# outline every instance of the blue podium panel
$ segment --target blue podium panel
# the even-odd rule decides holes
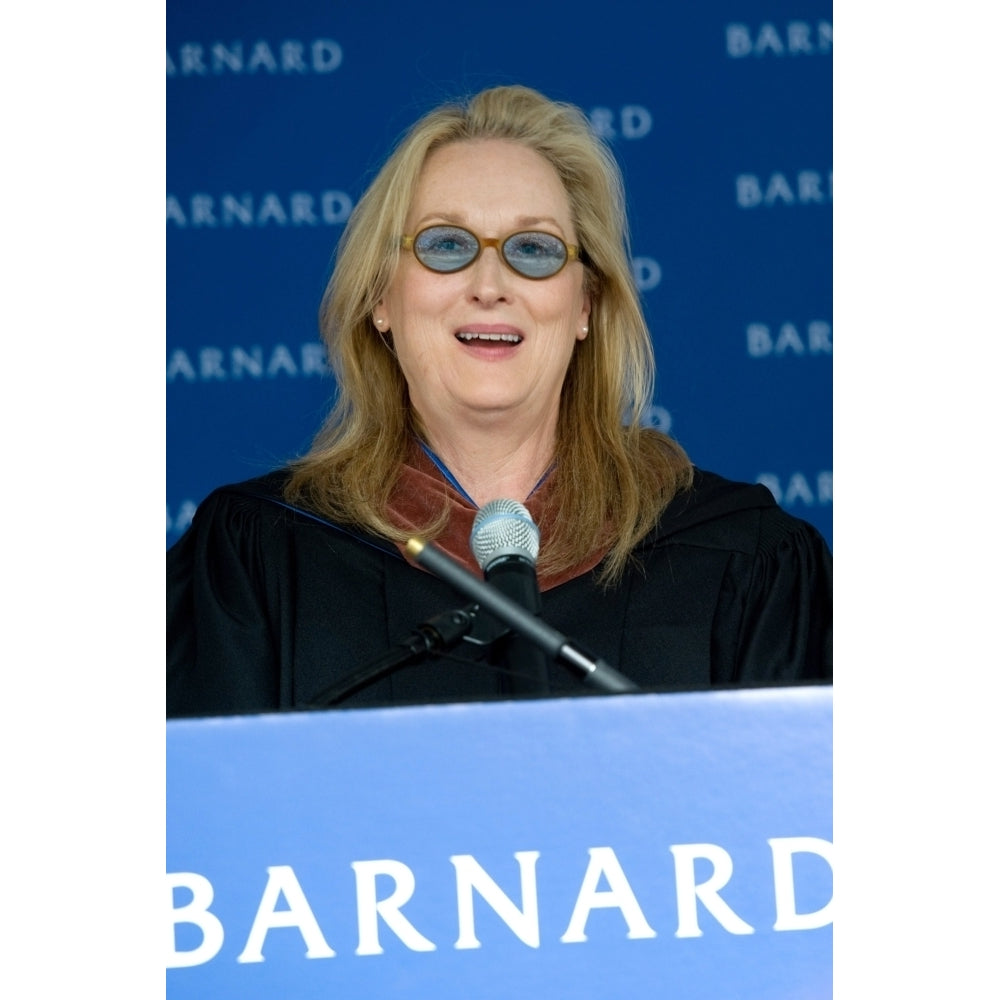
[[[832,996],[832,690],[818,687],[756,691],[639,695],[170,721],[167,725],[167,863],[170,904],[167,997],[180,998],[378,998],[608,1000],[675,997],[691,1000],[815,1000]]]

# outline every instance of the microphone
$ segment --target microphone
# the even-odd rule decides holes
[[[584,683],[607,693],[639,692],[640,688],[627,678],[602,660],[593,658],[572,644],[569,639],[488,583],[483,582],[432,544],[417,538],[410,538],[406,545],[407,552],[421,565],[450,584],[465,596],[492,613],[512,629],[535,643],[556,662],[560,663]]]
[[[524,504],[508,499],[495,499],[485,504],[475,515],[470,536],[470,547],[488,583],[536,616],[542,610],[535,566],[540,543],[539,529]],[[549,692],[549,659],[538,645],[516,632],[501,641],[501,651],[509,671],[503,678],[504,689],[510,693],[521,694]]]

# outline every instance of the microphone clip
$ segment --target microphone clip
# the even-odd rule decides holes
[[[384,656],[360,668],[339,681],[329,686],[311,699],[307,706],[312,709],[331,708],[371,684],[404,668],[421,662],[432,654],[452,649],[472,632],[480,606],[474,603],[461,608],[448,611],[430,618],[394,644]]]

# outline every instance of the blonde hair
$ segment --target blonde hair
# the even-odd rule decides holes
[[[654,356],[630,266],[624,190],[618,165],[578,107],[551,100],[524,86],[503,86],[482,91],[464,103],[447,104],[428,113],[409,129],[358,203],[339,242],[336,266],[321,303],[320,325],[338,388],[336,403],[307,454],[293,465],[285,496],[341,523],[362,527],[398,542],[409,536],[390,522],[386,511],[413,435],[418,432],[402,371],[371,320],[373,311],[388,289],[399,259],[399,240],[423,164],[431,152],[448,144],[476,139],[503,139],[521,143],[542,155],[557,172],[567,192],[578,242],[587,254],[586,286],[591,298],[588,337],[576,345],[563,386],[556,446],[557,469],[549,502],[557,513],[539,556],[538,571],[555,574],[575,566],[601,546],[611,545],[600,572],[605,583],[619,579],[636,544],[651,530],[666,503],[692,480],[691,464],[678,443],[641,423],[653,390]],[[446,508],[423,530],[427,538],[436,537],[448,521]]]

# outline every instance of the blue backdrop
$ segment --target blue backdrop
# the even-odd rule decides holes
[[[372,0],[366,3],[167,0],[167,544],[179,537],[201,499],[215,486],[262,473],[305,449],[331,402],[334,388],[318,338],[317,310],[345,219],[402,130],[440,101],[500,83],[522,83],[581,106],[613,146],[628,187],[634,265],[659,363],[656,396],[648,420],[672,432],[698,465],[737,479],[765,482],[787,510],[814,523],[832,543],[832,0],[719,0],[710,4],[652,4],[639,0],[573,6],[512,0],[487,6],[438,0]]]

